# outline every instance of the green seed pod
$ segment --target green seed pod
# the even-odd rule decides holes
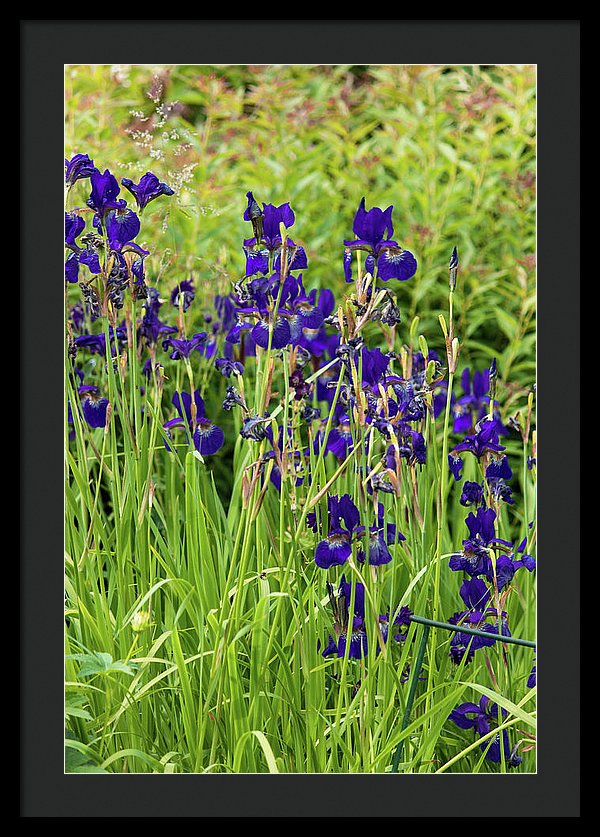
[[[419,321],[420,320],[419,316],[415,316],[411,324],[409,333],[410,337],[411,343],[415,341],[414,340]]]
[[[430,360],[427,365],[426,372],[426,384],[431,385],[436,373],[436,364],[434,360]]]
[[[445,338],[447,339],[448,337],[448,333],[446,321],[443,315],[444,314],[440,314],[438,318],[441,328]]]

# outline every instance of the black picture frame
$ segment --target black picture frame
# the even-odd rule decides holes
[[[20,607],[20,816],[118,817],[568,817],[579,816],[579,424],[573,404],[579,391],[579,20],[392,20],[388,21],[338,20],[20,20],[21,209],[19,314],[21,503]],[[63,771],[63,442],[62,296],[55,272],[62,270],[62,249],[55,248],[62,236],[63,88],[66,63],[185,63],[301,63],[536,64],[538,80],[538,261],[539,539],[538,610],[539,738],[538,771],[536,775],[350,776],[340,775],[238,776],[133,776],[65,775]],[[11,270],[5,273],[7,315],[13,300]],[[14,380],[5,364],[5,379],[11,403]],[[14,245],[5,237],[4,255],[14,254]],[[4,340],[12,360],[12,339]]]

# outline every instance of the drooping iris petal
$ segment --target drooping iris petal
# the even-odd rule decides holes
[[[97,252],[91,248],[88,248],[79,255],[79,263],[87,266],[91,273],[95,275],[99,274],[101,271],[99,256]]]
[[[193,436],[194,445],[198,451],[203,456],[213,455],[224,445],[224,433],[222,429],[209,420],[201,417],[198,422],[198,426]]]
[[[365,630],[353,630],[350,636],[350,645],[347,656],[351,659],[362,659],[368,655],[368,640]],[[339,637],[337,658],[342,658],[346,655],[347,635],[343,634]]]
[[[68,283],[76,283],[78,280],[79,262],[77,254],[72,251],[67,258],[65,264],[65,278]]]
[[[477,721],[477,717],[480,713],[480,708],[477,704],[470,702],[465,702],[451,712],[448,718],[451,720],[462,729],[466,729],[475,728]]]
[[[490,598],[490,594],[487,585],[481,579],[475,578],[464,581],[460,589],[460,595],[467,609],[475,611],[482,611],[485,607]]]
[[[400,281],[405,281],[411,278],[415,275],[417,268],[417,261],[411,252],[407,250],[403,250],[399,247],[384,247],[381,251],[377,261],[377,270],[378,278],[385,282],[391,279],[396,279]]]
[[[267,274],[269,269],[269,250],[264,248],[259,250],[255,250],[250,246],[244,246],[244,250],[246,254],[246,276],[253,276],[259,273]]]
[[[308,268],[308,262],[306,253],[303,247],[299,245],[295,245],[293,241],[289,240],[288,239],[287,270],[300,270]],[[279,252],[275,258],[274,267],[276,271],[280,271],[281,261],[281,253]]]
[[[78,249],[75,240],[81,233],[86,226],[84,218],[74,213],[65,212],[65,242],[66,246]]]
[[[326,646],[322,652],[322,656],[325,657],[338,654],[338,646],[333,638],[330,633],[328,636],[328,642]]]
[[[349,452],[353,449],[353,439],[348,416],[342,416],[338,427],[331,430],[327,441],[327,451],[331,451],[337,458],[345,458]]]
[[[125,245],[131,242],[136,237],[140,230],[140,221],[137,215],[131,210],[126,208],[124,209],[112,210],[107,213],[105,220],[106,229],[111,249],[115,250],[119,250]]]
[[[315,562],[321,569],[328,569],[333,566],[340,566],[344,564],[350,556],[352,551],[348,533],[342,530],[332,530],[327,537],[318,543],[315,554]]]
[[[352,283],[352,261],[353,255],[352,250],[347,246],[344,251],[344,256],[343,261],[345,281],[348,283]]]
[[[91,394],[83,402],[82,408],[84,417],[89,426],[93,428],[105,427],[106,423],[107,408],[109,403],[108,399]]]
[[[366,347],[363,347],[361,352],[362,364],[362,382],[375,387],[381,380],[385,374],[389,365],[390,359],[387,355],[383,354],[379,348],[370,350]]]
[[[448,456],[448,464],[451,471],[456,481],[460,481],[463,464],[463,460],[457,454],[449,453]]]
[[[379,532],[375,532],[370,534],[368,546],[368,562],[370,565],[377,566],[383,565],[389,563],[392,559],[392,557],[385,540]]]
[[[513,473],[508,463],[508,457],[504,455],[496,459],[492,459],[486,470],[485,475],[487,480],[499,479],[506,480],[511,480]]]
[[[278,349],[283,348],[290,342],[291,336],[290,326],[288,320],[284,317],[278,317],[274,325],[271,343],[271,349]],[[269,324],[261,320],[252,329],[251,334],[252,338],[257,345],[265,349],[269,346]]]

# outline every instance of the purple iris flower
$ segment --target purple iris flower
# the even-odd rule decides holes
[[[457,399],[452,405],[453,419],[453,431],[458,434],[471,432],[475,424],[486,416],[489,410],[490,397],[488,393],[490,388],[490,370],[487,368],[481,371],[474,371],[471,381],[471,370],[466,367],[461,376],[461,384],[463,392],[463,396]],[[498,411],[494,411],[493,418],[497,421],[496,430],[501,435],[507,435],[508,431],[500,420],[500,415]]]
[[[173,326],[169,326],[160,320],[158,313],[162,304],[160,300],[158,291],[153,288],[146,288],[146,299],[144,303],[144,314],[140,322],[139,329],[140,337],[150,346],[155,346],[163,334],[171,334],[177,332],[177,328]]]
[[[110,210],[123,209],[126,207],[126,202],[122,199],[117,200],[120,188],[116,179],[107,168],[103,173],[97,170],[91,174],[90,178],[91,188],[91,195],[86,204],[95,211],[97,219],[102,222],[106,213]]]
[[[397,417],[404,422],[416,422],[420,421],[425,417],[426,409],[425,402],[422,394],[422,390],[416,386],[413,379],[405,380],[396,376],[387,376],[385,380],[385,384],[390,385],[395,397],[388,399],[388,409],[390,417]]]
[[[388,447],[386,453],[386,467],[396,472],[398,470],[399,460],[404,459],[411,465],[417,464],[422,465],[426,463],[426,444],[423,435],[419,432],[414,430],[407,424],[403,422],[399,422],[394,428],[398,444],[398,448],[393,444]]]
[[[258,273],[266,274],[269,269],[269,261],[274,258],[273,269],[278,272],[280,266],[282,242],[280,227],[282,222],[287,230],[295,223],[295,216],[288,202],[277,207],[271,204],[263,204],[262,227],[262,238],[256,238],[257,226],[253,223],[255,234],[253,238],[244,240],[243,244],[246,255],[246,276],[252,276]],[[287,238],[287,269],[290,271],[303,269],[309,266],[304,248],[295,244],[293,239]],[[252,220],[251,207],[258,203],[248,196],[249,203],[244,214],[244,220]]]
[[[119,253],[125,248],[136,251],[140,256],[146,256],[150,254],[132,241],[138,234],[140,230],[140,219],[130,208],[123,207],[118,209],[108,211],[104,220],[109,246],[111,250]]]
[[[343,658],[347,651],[349,659],[362,659],[368,655],[368,642],[365,618],[365,589],[361,582],[348,583],[343,574],[336,598],[333,587],[329,582],[327,588],[334,617],[333,627],[335,636],[329,635],[328,644],[322,652],[322,657],[333,656]],[[408,607],[402,607],[397,612],[392,623],[394,628],[394,639],[399,642],[406,639],[407,632],[402,630],[410,625],[411,612]],[[390,628],[390,617],[389,612],[379,615],[379,630],[384,643],[388,640]],[[353,585],[355,598],[352,622],[350,618],[350,608]],[[378,636],[376,652],[381,652],[380,641]]]
[[[79,264],[83,264],[87,266],[92,274],[100,274],[100,264],[97,249],[92,244],[88,237],[84,236],[85,250],[76,241],[86,227],[85,220],[75,213],[65,213],[65,245],[70,251],[65,263],[65,278],[70,284],[78,281]]]
[[[171,428],[182,427],[187,430],[193,444],[197,451],[203,456],[213,455],[224,445],[224,431],[205,416],[205,405],[199,391],[195,389],[193,402],[195,409],[195,418],[193,415],[191,394],[184,392],[176,392],[171,400],[179,415],[163,425],[168,437],[171,438]],[[167,450],[170,449],[166,443]]]
[[[171,293],[170,299],[172,304],[177,308],[181,308],[186,311],[195,298],[195,290],[193,282],[189,280],[182,280],[179,284],[174,287]]]
[[[321,569],[327,569],[336,565],[343,565],[352,553],[351,540],[360,523],[359,511],[348,494],[346,494],[338,498],[335,494],[328,497],[328,535],[317,544],[315,555],[315,562]]]
[[[464,506],[478,506],[485,505],[484,488],[480,483],[469,481],[465,481],[459,503]]]
[[[495,527],[496,513],[492,508],[479,507],[474,515],[471,511],[465,521],[469,531],[469,538],[463,540],[463,551],[450,556],[449,566],[452,571],[464,571],[472,578],[483,576],[490,582],[495,582],[499,590],[508,585],[518,569],[524,568],[531,572],[535,567],[535,559],[524,554],[526,539],[515,549],[511,542],[495,537]],[[490,553],[492,549],[499,553],[494,564]]]
[[[339,658],[345,657],[348,644],[348,658],[353,659],[362,659],[368,654],[368,644],[365,623],[365,589],[363,584],[359,582],[354,582],[354,608],[351,624],[349,612],[352,598],[352,583],[346,581],[343,574],[336,599],[332,585],[328,583],[327,587],[334,616],[334,626],[335,640],[330,634],[328,644],[322,653],[323,657],[335,655]]]
[[[207,339],[207,332],[201,332],[192,336],[189,340],[170,337],[163,341],[163,350],[167,351],[168,349],[172,350],[169,357],[174,360],[178,360],[183,359],[188,360],[193,351],[201,351]]]
[[[480,738],[488,734],[498,725],[499,719],[506,717],[508,711],[491,702],[488,696],[483,695],[477,704],[470,702],[463,703],[450,713],[449,718],[461,729],[474,729]],[[516,767],[521,763],[522,759],[511,751],[507,729],[498,733],[493,737],[482,742],[479,747],[486,755],[486,759],[496,764],[500,762],[503,748],[504,758],[509,767]]]
[[[448,623],[459,626],[463,625],[488,633],[489,637],[474,635],[458,630],[453,634],[450,643],[450,656],[455,663],[459,663],[466,654],[467,658],[466,663],[470,662],[478,649],[494,645],[499,634],[498,623],[500,621],[500,633],[504,636],[511,636],[507,623],[507,614],[501,611],[500,618],[496,609],[488,606],[490,599],[490,592],[485,582],[479,578],[472,578],[464,581],[460,589],[460,595],[467,609],[450,617]]]
[[[337,458],[343,459],[353,450],[354,442],[351,430],[350,418],[346,413],[339,418],[338,426],[331,429],[327,442],[327,451],[331,451]]]
[[[505,454],[499,457],[493,457],[486,469],[485,473],[485,477],[492,495],[497,503],[502,501],[508,504],[513,504],[512,493],[512,489],[505,483],[512,478],[512,471],[508,463],[508,458]]]
[[[486,453],[490,451],[497,452],[505,450],[505,447],[499,444],[498,437],[499,427],[498,422],[494,419],[489,419],[478,422],[475,429],[476,433],[465,437],[462,442],[453,447],[453,452],[460,452],[467,451],[473,453],[479,460]]]
[[[304,329],[317,333],[324,321],[323,309],[315,303],[315,294],[307,295],[302,282],[302,274],[297,277],[288,276],[284,289],[285,298],[282,293],[282,301],[285,306],[284,310],[288,315],[289,319],[291,343],[297,346],[304,336]]]
[[[215,361],[215,366],[221,373],[225,377],[230,378],[232,374],[240,375],[244,375],[244,367],[242,363],[225,358],[217,358]]]
[[[371,386],[375,386],[382,380],[385,375],[390,362],[390,357],[377,348],[370,350],[364,345],[361,350],[362,368],[362,383]]]
[[[278,316],[273,326],[271,341],[271,349],[279,349],[283,348],[290,343],[291,337],[291,331],[289,321],[285,316]],[[269,333],[270,327],[268,321],[261,319],[252,326],[250,334],[254,343],[264,349],[267,349],[269,344]]]
[[[466,367],[461,376],[461,384],[464,395],[457,400],[453,409],[454,422],[453,429],[456,434],[467,433],[472,430],[474,424],[484,416],[489,403],[489,369],[474,372],[471,384],[471,370]]]
[[[78,180],[88,178],[98,171],[90,157],[86,154],[76,154],[69,160],[65,158],[65,180],[67,185],[72,186]]]
[[[318,291],[312,290],[309,294],[310,301],[318,307],[322,314],[322,323],[318,329],[303,325],[302,332],[295,340],[295,344],[308,351],[312,357],[320,357],[327,354],[333,355],[340,341],[339,334],[328,334],[325,321],[332,313],[335,307],[335,298],[331,290],[324,288]]]
[[[150,172],[146,172],[140,179],[139,183],[135,184],[130,178],[122,178],[121,184],[132,193],[135,199],[140,212],[144,209],[149,202],[163,195],[170,196],[174,194],[174,190],[169,187],[166,183],[160,182],[158,177],[154,174]]]
[[[462,571],[467,573],[472,577],[486,574],[490,568],[491,562],[489,555],[489,547],[498,543],[507,543],[499,541],[496,537],[494,524],[496,519],[496,513],[493,509],[483,508],[478,508],[476,514],[470,513],[465,521],[469,531],[469,538],[463,541],[463,551],[452,556],[449,561],[449,567],[454,571]]]
[[[400,281],[406,281],[416,274],[417,261],[411,252],[402,249],[398,243],[391,238],[394,233],[392,219],[393,205],[384,210],[376,207],[366,211],[365,200],[363,196],[354,219],[353,230],[358,239],[345,242],[344,267],[346,282],[352,281],[351,261],[353,250],[365,250],[368,254],[365,261],[365,270],[372,275],[377,267],[377,277],[383,281],[394,278]]]
[[[93,428],[105,427],[106,423],[107,410],[109,403],[108,399],[100,396],[99,388],[95,386],[87,385],[79,388],[78,393],[84,397],[82,404],[83,415],[88,425]]]
[[[73,284],[78,281],[79,269],[79,260],[76,253],[71,252],[68,256],[65,262],[65,280],[69,283]]]
[[[83,348],[88,350],[93,354],[106,355],[106,343],[105,334],[102,332],[98,334],[86,334],[78,335],[74,340],[74,345],[78,348]],[[119,350],[125,346],[127,342],[127,326],[123,323],[114,329],[109,325],[110,350],[113,355],[117,354]],[[116,340],[117,348],[115,348],[115,338]]]
[[[453,475],[456,481],[460,481],[462,474],[462,469],[464,464],[463,460],[458,453],[450,452],[448,455],[448,464],[449,468]]]

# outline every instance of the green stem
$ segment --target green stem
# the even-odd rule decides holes
[[[427,620],[424,627],[423,634],[412,674],[411,683],[404,716],[401,729],[401,732],[405,730],[409,724],[420,672],[422,665],[431,625],[436,625],[440,626],[443,623],[434,623]],[[397,773],[404,746],[404,739],[402,739],[397,746],[393,759],[391,773]],[[415,618],[414,621],[419,621]]]

